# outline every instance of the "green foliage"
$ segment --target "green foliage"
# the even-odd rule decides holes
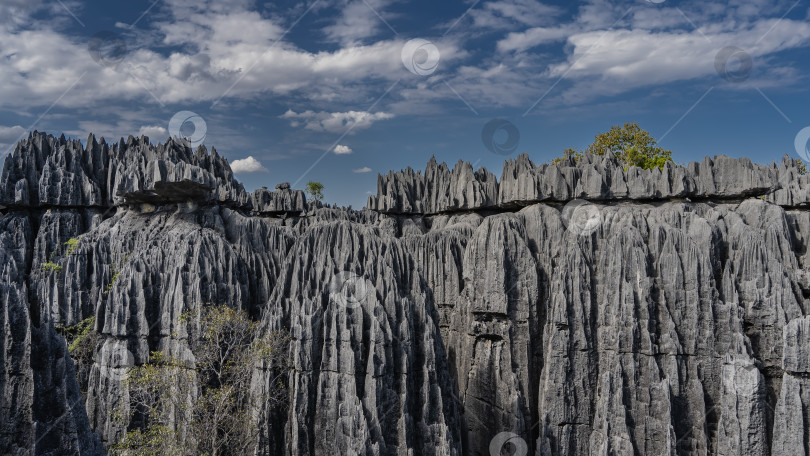
[[[305,190],[311,197],[317,201],[320,201],[323,197],[323,191],[324,187],[322,183],[310,181],[308,182]]]
[[[807,174],[807,170],[806,166],[801,159],[798,159],[797,162],[798,169],[800,174],[803,175]]]
[[[91,316],[70,327],[65,328],[64,334],[68,340],[71,340],[68,349],[71,355],[81,350],[81,348],[85,346],[87,341],[93,338],[94,333],[95,321],[95,317]]]
[[[575,162],[578,161],[579,157],[581,156],[581,152],[579,152],[572,148],[568,148],[564,150],[562,158],[561,156],[551,161],[551,164],[555,165],[560,163],[569,158],[569,157],[573,157]]]
[[[126,433],[120,441],[111,447],[111,454],[117,455],[138,456],[158,456],[180,454],[184,454],[183,450],[178,445],[173,438],[174,434],[170,427],[161,425],[153,425],[143,431],[139,429],[135,429]]]
[[[46,272],[52,272],[57,274],[61,272],[63,268],[62,266],[58,264],[51,261],[48,261],[42,265],[42,270]]]
[[[625,165],[625,170],[633,166],[645,169],[651,169],[655,168],[662,169],[667,162],[672,162],[671,151],[659,147],[656,140],[648,132],[644,130],[635,122],[629,122],[622,126],[614,126],[607,132],[597,135],[593,143],[583,152],[567,149],[564,153],[564,157],[573,157],[576,162],[585,152],[595,155],[603,155],[608,152],[612,153],[619,161]],[[564,158],[560,158],[553,160],[552,165],[561,162]]]
[[[41,267],[42,271],[46,272],[50,272],[58,274],[63,270],[63,266],[54,261],[58,249],[54,249],[49,257],[48,261],[44,263]],[[71,238],[62,245],[68,246],[65,252],[66,256],[71,254],[79,244],[80,239],[76,238]]]
[[[73,252],[77,247],[80,241],[80,239],[76,238],[72,238],[67,241],[63,244],[68,247],[67,248],[65,255],[69,255],[73,253]]]
[[[259,322],[252,321],[244,311],[226,306],[205,306],[200,311],[183,313],[178,321],[187,326],[190,347],[196,361],[193,366],[159,352],[153,352],[149,363],[132,368],[125,382],[131,402],[128,407],[117,414],[120,422],[128,422],[130,416],[142,416],[143,423],[130,429],[124,437],[112,447],[114,454],[151,455],[161,451],[165,454],[189,455],[204,454],[249,454],[258,434],[256,418],[264,408],[281,406],[286,393],[282,378],[286,377],[288,335],[283,332],[263,330]],[[258,367],[268,376],[266,386],[259,394],[251,393],[251,383]]]
[[[96,318],[92,316],[81,321],[72,326],[64,327],[56,327],[57,331],[64,337],[68,345],[68,351],[70,356],[79,369],[76,370],[81,371],[83,367],[89,367],[93,362],[96,349],[100,338],[100,334],[94,330]]]
[[[104,294],[108,294],[111,290],[121,273],[120,271],[116,271],[113,275],[110,282],[104,291]]]

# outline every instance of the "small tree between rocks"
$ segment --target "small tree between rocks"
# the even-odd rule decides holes
[[[317,201],[320,201],[323,197],[323,191],[324,187],[322,183],[310,181],[308,182],[306,187],[306,191],[311,197]]]
[[[279,331],[265,332],[259,323],[251,320],[244,311],[225,306],[204,307],[201,314],[184,314],[181,320],[189,324],[190,348],[197,362],[193,367],[187,362],[171,358],[160,352],[153,352],[149,363],[133,368],[124,382],[129,392],[130,405],[119,418],[131,417],[130,429],[112,449],[114,454],[145,456],[164,454],[183,455],[208,455],[215,456],[248,454],[257,440],[259,431],[256,418],[263,409],[281,406],[284,402],[286,388],[288,333]],[[270,388],[251,388],[252,375],[257,367],[270,374]]]
[[[607,132],[596,135],[594,142],[584,151],[594,155],[603,155],[609,151],[616,157],[618,161],[624,164],[626,169],[632,166],[648,169],[658,168],[662,169],[667,162],[672,162],[671,152],[660,147],[650,133],[644,130],[636,122],[628,122],[622,127],[614,126]],[[564,151],[564,158],[572,157],[577,161],[583,153],[570,148]],[[551,163],[558,163],[564,159],[559,157]]]

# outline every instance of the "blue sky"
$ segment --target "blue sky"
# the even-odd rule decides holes
[[[133,0],[129,1],[5,0],[0,5],[0,141],[3,155],[30,128],[85,139],[90,131],[108,139],[145,133],[155,143],[169,137],[171,118],[178,116],[181,134],[201,139],[227,157],[248,190],[288,181],[301,189],[309,179],[324,183],[326,201],[360,208],[376,189],[377,173],[409,166],[421,170],[432,154],[453,166],[460,158],[500,174],[504,159],[525,152],[537,163],[556,158],[566,147],[583,147],[612,125],[636,120],[672,152],[676,163],[698,160],[707,155],[747,156],[762,164],[795,153],[794,138],[810,121],[807,73],[810,66],[810,1],[755,0],[720,2],[659,0],[559,2],[525,0],[435,1],[356,0],[280,1]],[[493,154],[482,141],[482,128],[493,119],[505,119],[519,130],[519,144],[510,155]],[[496,131],[495,144],[506,141],[506,131]]]

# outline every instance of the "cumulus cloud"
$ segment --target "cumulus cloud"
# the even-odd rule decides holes
[[[504,63],[489,68],[463,67],[447,80],[466,99],[485,99],[498,105],[515,106],[526,101],[514,96],[531,90],[539,96],[545,94],[565,103],[589,102],[596,98],[621,94],[638,88],[658,86],[716,76],[715,59],[721,49],[727,46],[739,47],[754,59],[750,80],[741,84],[725,84],[726,88],[747,89],[753,87],[785,87],[800,80],[797,70],[788,63],[776,64],[775,54],[786,50],[810,47],[810,23],[783,17],[793,2],[777,1],[734,2],[734,8],[706,2],[686,2],[678,8],[665,6],[633,7],[628,3],[592,0],[581,6],[569,22],[540,25],[508,33],[497,41],[498,59]],[[549,57],[549,49],[555,49],[563,43],[563,59]],[[489,77],[494,69],[501,73],[496,79]],[[486,81],[491,81],[491,89],[484,91]]]
[[[376,35],[383,27],[387,28],[384,22],[387,8],[390,4],[391,0],[357,0],[347,2],[333,24],[326,27],[322,30],[331,41],[337,41],[346,46],[354,45],[364,39]]]
[[[317,17],[328,25],[321,30],[338,44],[315,49],[298,47],[284,31],[307,9],[303,5],[294,11],[269,15],[253,11],[256,3],[250,0],[208,1],[168,0],[159,3],[137,29],[117,28],[129,51],[117,65],[100,67],[87,52],[87,38],[66,32],[63,22],[38,21],[33,29],[28,21],[4,21],[0,6],[0,108],[17,111],[45,108],[57,101],[54,113],[67,106],[73,110],[136,104],[150,109],[159,104],[215,102],[262,97],[287,97],[304,112],[287,111],[282,117],[298,128],[339,134],[361,130],[395,115],[423,113],[442,104],[462,108],[459,96],[476,108],[509,106],[522,108],[565,77],[550,96],[576,96],[586,100],[640,88],[714,75],[714,57],[723,46],[737,46],[754,56],[754,75],[761,87],[799,80],[800,74],[790,61],[777,66],[770,62],[776,52],[810,46],[810,23],[795,18],[805,15],[797,10],[779,21],[795,0],[731,0],[730,5],[693,1],[680,2],[678,8],[661,5],[639,5],[638,1],[587,0],[568,10],[533,0],[490,0],[474,7],[448,37],[435,41],[441,52],[440,79],[417,78],[402,68],[401,51],[406,37],[393,35],[369,5],[388,21],[393,0],[343,0],[337,15]],[[378,99],[392,82],[403,81],[383,100],[384,112],[340,111],[351,105],[367,108],[369,100]],[[72,21],[60,5],[47,2],[10,0],[4,9],[28,12],[28,6],[57,7],[63,20]],[[153,117],[143,117],[114,133],[125,134],[155,125]],[[477,38],[488,33],[496,44],[495,52],[485,46],[466,46],[464,40]],[[100,114],[82,120],[114,122]],[[314,16],[327,10],[324,4],[309,12]],[[149,134],[158,137],[166,134],[154,129]]]
[[[360,167],[362,168],[354,169],[353,172],[356,173],[367,173],[372,171],[372,169],[368,167]]]
[[[291,126],[296,127],[303,124],[306,129],[317,131],[324,131],[334,133],[343,133],[350,129],[355,131],[369,128],[374,123],[380,120],[390,119],[394,117],[394,114],[383,112],[372,113],[364,111],[332,112],[320,111],[322,112],[316,112],[309,110],[299,113],[289,110],[280,117],[291,121]]]
[[[120,61],[107,62],[109,66],[101,66],[89,55],[87,37],[73,36],[51,27],[49,22],[40,21],[35,29],[0,22],[0,54],[4,59],[0,71],[0,107],[15,108],[17,100],[26,99],[26,107],[57,105],[78,108],[100,106],[110,101],[136,100],[142,104],[164,104],[252,97],[259,93],[281,95],[296,94],[300,99],[345,101],[358,94],[357,90],[343,90],[367,80],[393,81],[401,78],[403,69],[399,56],[403,41],[395,37],[369,44],[353,44],[335,49],[314,52],[302,49],[289,42],[278,42],[288,25],[280,18],[266,18],[257,12],[234,9],[197,11],[191,5],[181,8],[174,1],[164,20],[153,21],[151,33],[162,38],[159,46],[150,47],[149,39],[127,29],[118,32],[128,51]]]
[[[4,156],[12,151],[13,148],[18,141],[24,138],[24,135],[28,132],[21,126],[17,125],[12,127],[0,126],[0,156]]]
[[[338,155],[342,155],[349,154],[353,153],[353,150],[349,147],[345,145],[336,145],[334,149],[334,153]]]
[[[141,126],[138,132],[138,136],[146,136],[150,138],[150,140],[162,140],[168,137],[168,133],[167,129],[161,126]]]
[[[564,39],[572,33],[571,27],[534,27],[522,32],[516,33],[509,33],[507,37],[497,42],[497,49],[502,52],[519,51],[523,51],[544,44],[566,40]]]
[[[22,136],[26,134],[26,130],[21,126],[18,125],[10,127],[4,126],[0,126],[0,143],[10,143],[18,141]]]
[[[498,0],[484,3],[480,8],[474,8],[468,12],[475,26],[497,29],[511,29],[517,24],[532,26],[555,22],[556,18],[565,11],[561,8],[543,3],[535,0]]]
[[[753,77],[762,73],[775,78],[793,73],[765,64],[768,55],[784,50],[807,45],[810,41],[810,24],[802,21],[783,20],[777,25],[777,19],[759,21],[747,29],[738,31],[732,34],[719,30],[714,32],[652,31],[640,29],[580,33],[570,37],[567,41],[573,48],[566,62],[551,65],[548,69],[548,75],[553,78],[565,77],[582,82],[577,91],[585,89],[584,94],[594,95],[592,90],[620,92],[638,87],[658,85],[716,75],[715,60],[720,50],[727,46],[739,47],[754,59]],[[595,79],[605,84],[591,84]]]
[[[247,158],[234,160],[230,165],[233,172],[239,174],[250,173],[263,172],[267,172],[267,169],[257,160],[252,156],[248,156]]]

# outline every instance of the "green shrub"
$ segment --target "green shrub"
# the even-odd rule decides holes
[[[289,335],[284,331],[266,331],[259,322],[250,319],[244,311],[227,306],[207,306],[194,312],[182,314],[181,320],[189,331],[189,346],[195,358],[194,366],[160,352],[153,352],[148,363],[131,368],[124,383],[129,393],[129,400],[116,415],[119,422],[127,423],[130,416],[140,416],[144,421],[129,430],[112,448],[114,454],[138,455],[171,454],[179,456],[205,454],[249,454],[260,433],[255,417],[263,408],[281,407],[287,394],[283,379],[287,376]],[[273,377],[269,382],[269,390],[251,391],[252,375],[258,366]],[[181,424],[178,417],[184,417]]]
[[[95,323],[95,317],[93,316],[83,320],[76,324],[64,329],[65,336],[71,340],[68,349],[71,354],[80,350],[93,335]]]
[[[118,271],[113,274],[113,275],[110,282],[107,287],[104,291],[104,294],[108,294],[111,290],[121,273],[122,272]]]
[[[93,364],[96,347],[100,338],[100,334],[94,330],[95,324],[95,316],[85,319],[73,325],[67,327],[61,326],[57,326],[57,331],[65,338],[70,356],[79,368]]]
[[[322,183],[310,181],[308,182],[306,187],[306,191],[311,197],[317,201],[320,201],[323,197],[323,191],[324,187]]]
[[[60,265],[51,261],[48,261],[42,265],[42,270],[46,272],[52,272],[57,274],[62,271],[63,267]]]
[[[80,241],[80,239],[76,238],[72,238],[67,241],[63,244],[68,247],[67,248],[65,255],[70,255],[77,247]]]
[[[593,143],[587,147],[584,152],[575,150],[570,148],[565,150],[563,157],[555,159],[551,163],[556,164],[569,157],[573,157],[576,162],[585,152],[595,155],[603,155],[610,151],[619,162],[625,165],[625,170],[632,166],[648,169],[658,168],[662,169],[667,162],[672,162],[671,151],[659,147],[656,140],[648,132],[644,130],[635,122],[629,122],[622,126],[613,126],[609,131],[596,136]]]

